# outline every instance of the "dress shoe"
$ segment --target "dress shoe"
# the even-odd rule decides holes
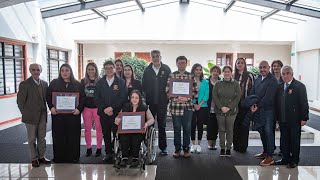
[[[38,159],[39,163],[46,164],[51,164],[51,161],[48,159],[44,157],[40,159]]]
[[[289,163],[287,166],[287,168],[294,168],[298,166],[298,164],[294,163]]]
[[[174,153],[173,152],[173,157],[176,158],[180,157],[181,155],[181,150],[180,149],[176,149]]]
[[[256,154],[254,157],[254,158],[259,159],[265,159],[267,155],[266,153],[259,153],[261,154]]]
[[[269,166],[274,164],[274,161],[272,157],[267,157],[259,164],[262,166]]]
[[[97,149],[95,155],[97,157],[101,155],[101,149]]]
[[[288,165],[289,163],[287,161],[283,160],[279,160],[275,162],[275,165]]]
[[[32,164],[33,167],[39,167],[40,165],[39,161],[37,160],[33,160],[31,164]]]
[[[184,158],[189,158],[191,155],[191,153],[189,149],[185,149],[183,150],[184,154],[183,153]]]
[[[92,148],[88,148],[90,149],[87,149],[86,153],[86,157],[91,156],[92,152]]]

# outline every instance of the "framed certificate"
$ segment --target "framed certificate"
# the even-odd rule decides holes
[[[119,134],[136,133],[143,133],[145,132],[144,128],[145,120],[145,112],[121,112],[120,111],[119,116],[121,119],[121,120],[118,126],[118,132]]]
[[[53,92],[52,95],[52,101],[55,108],[58,113],[71,113],[76,109],[79,104],[79,93],[60,92]]]
[[[171,79],[169,83],[169,96],[172,97],[176,97],[180,96],[184,97],[188,97],[192,98],[193,94],[192,88],[193,86],[193,81],[189,79]]]

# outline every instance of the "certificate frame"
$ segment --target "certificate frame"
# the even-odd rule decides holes
[[[192,98],[193,96],[193,81],[189,79],[180,79],[172,78],[171,80],[170,78],[169,87],[169,96],[172,97],[179,97],[179,96],[183,97]],[[177,94],[173,93],[173,83],[176,82],[182,82],[189,83],[189,94]]]
[[[78,104],[79,106],[79,99],[80,93],[76,92],[52,92],[52,101],[55,108],[57,112],[57,113],[62,114],[69,114],[73,113],[73,112],[75,109],[72,110],[68,109],[58,109],[57,106],[57,97],[60,96],[69,96],[76,97],[75,104],[75,108],[77,108]]]
[[[145,126],[145,112],[121,112],[120,111],[119,116],[121,120],[118,126],[118,134],[132,134],[145,133],[144,124]],[[123,129],[123,125],[122,118],[125,116],[139,116],[141,121],[141,127],[137,129]]]

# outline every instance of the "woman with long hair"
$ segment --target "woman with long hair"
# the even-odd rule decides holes
[[[234,147],[233,148],[235,151],[242,152],[242,153],[246,151],[248,146],[249,131],[249,127],[246,127],[242,125],[242,121],[244,120],[245,113],[246,113],[244,109],[241,105],[244,100],[249,94],[254,83],[254,77],[252,73],[248,72],[245,59],[243,58],[238,58],[235,63],[235,69],[234,78],[240,85],[241,91],[241,95],[240,102],[238,106],[239,107],[239,111],[235,120],[234,126],[234,130],[233,143]]]
[[[117,77],[122,78],[123,74],[124,65],[122,61],[123,60],[117,59],[114,61],[115,67],[115,73]]]
[[[204,77],[202,69],[202,67],[200,64],[196,63],[197,64],[194,64],[191,70],[191,73],[194,74],[198,89],[198,93],[193,100],[195,112],[194,110],[192,119],[191,128],[191,138],[192,144],[190,149],[191,153],[195,152],[200,153],[201,151],[201,143],[203,132],[203,126],[204,122],[207,122],[209,115],[208,105],[207,103],[209,96],[209,86],[208,82]],[[197,140],[197,145],[195,141],[195,136],[196,128],[198,133]]]
[[[80,82],[75,79],[72,70],[71,66],[68,64],[63,64],[60,68],[59,73],[59,77],[51,81],[48,89],[47,100],[49,109],[50,108],[52,120],[52,129],[53,149],[53,153],[54,157],[53,161],[56,163],[75,163],[79,161],[80,154],[81,124],[81,112],[83,109],[85,94],[82,86]],[[75,110],[72,111],[72,113],[63,113],[57,112],[56,108],[52,99],[52,93],[54,92],[79,93],[79,101],[78,105]]]
[[[120,134],[119,137],[121,150],[122,152],[122,158],[120,164],[120,166],[124,166],[128,165],[128,161],[130,153],[132,154],[133,158],[132,157],[131,167],[135,167],[139,165],[139,160],[138,162],[139,155],[140,145],[143,140],[145,135],[143,134]],[[154,117],[153,117],[151,112],[148,108],[148,106],[143,103],[142,97],[141,93],[137,90],[133,90],[130,95],[130,102],[124,105],[121,112],[145,112],[145,121],[144,128],[145,130],[150,126],[154,124]],[[115,118],[115,122],[118,126],[121,120],[120,117]]]
[[[86,97],[84,103],[83,118],[85,130],[85,137],[87,152],[86,151],[86,156],[90,156],[92,153],[92,143],[91,145],[92,139],[91,134],[92,126],[93,121],[94,123],[96,134],[97,147],[96,151],[95,156],[100,156],[101,154],[102,142],[102,131],[101,127],[100,118],[98,114],[97,113],[98,109],[95,104],[94,100],[94,96],[96,85],[100,78],[97,66],[95,63],[92,62],[87,64],[86,68],[85,77],[81,80],[81,84],[83,85]]]
[[[232,78],[232,68],[229,66],[224,66],[223,70],[223,75],[224,77],[222,81],[217,82],[213,91],[213,99],[215,103],[215,112],[217,117],[218,123],[219,133],[220,147],[221,149],[220,156],[224,156],[231,157],[231,148],[233,140],[233,131],[234,123],[236,116],[238,112],[238,104],[240,100],[241,94],[239,83]]]
[[[282,82],[281,73],[281,68],[283,67],[283,63],[279,60],[274,60],[271,65],[271,73],[275,76],[279,83]]]
[[[214,67],[210,68],[210,72],[211,76],[208,78],[209,86],[209,93],[208,104],[208,108],[210,112],[209,118],[207,122],[207,133],[208,149],[211,150],[215,150],[217,149],[216,145],[216,141],[218,136],[218,125],[215,110],[215,105],[214,101],[212,97],[212,93],[214,88],[216,84],[220,79],[219,75],[221,74],[221,68],[218,66],[212,66]]]
[[[134,70],[133,69],[131,65],[128,64],[124,66],[123,76],[122,76],[124,79],[126,83],[126,85],[128,89],[128,95],[130,95],[133,90],[138,90],[142,95],[142,86],[140,81],[136,79],[135,78]]]

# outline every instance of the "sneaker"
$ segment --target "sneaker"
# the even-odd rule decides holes
[[[91,156],[92,152],[92,148],[89,148],[88,150],[87,148],[86,157]]]
[[[174,153],[173,152],[173,157],[176,158],[180,157],[181,154],[181,150],[180,149],[176,149]]]
[[[168,152],[166,148],[162,150],[161,150],[160,154],[163,156],[169,155],[168,154]]]
[[[183,150],[184,152],[183,156],[186,158],[189,158],[191,155],[191,153],[189,149],[185,149]]]
[[[220,153],[220,157],[224,157],[225,155],[225,149],[221,149]]]
[[[190,150],[191,153],[195,153],[197,149],[196,145],[191,145]]]
[[[101,155],[101,149],[97,149],[95,155],[97,157]]]
[[[226,155],[224,156],[228,157],[231,157],[231,150],[227,149],[226,151]]]
[[[197,153],[201,153],[201,146],[200,145],[196,145],[196,151]]]
[[[211,150],[217,150],[217,146],[215,145],[213,146],[208,146],[208,149]]]

